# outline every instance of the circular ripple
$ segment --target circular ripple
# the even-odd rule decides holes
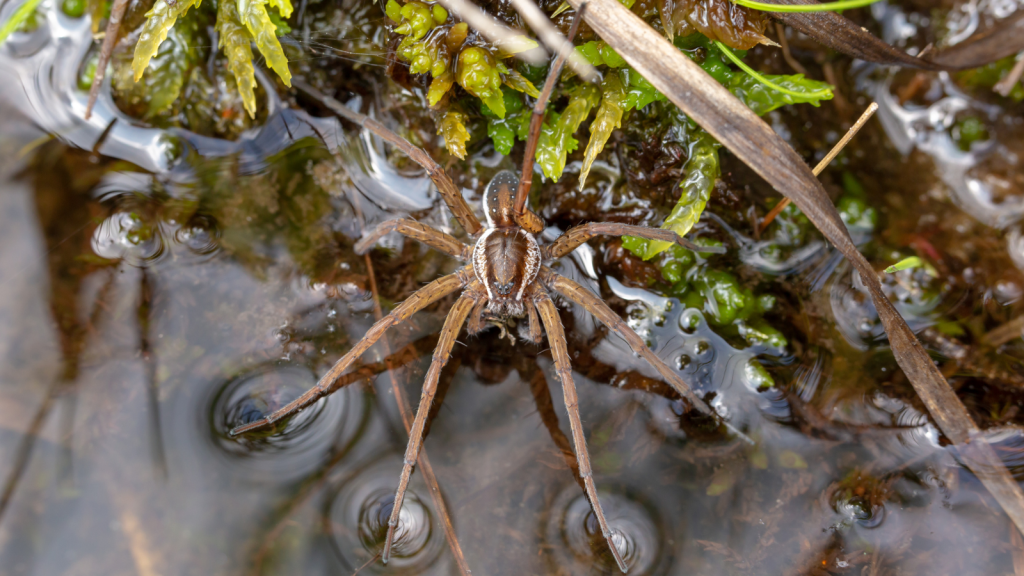
[[[370,464],[342,482],[327,501],[325,522],[334,549],[340,560],[350,569],[356,569],[382,550],[386,534],[388,520],[393,509],[395,493],[402,467],[402,458],[396,454],[389,455]],[[405,496],[389,562],[386,567],[378,560],[363,569],[368,572],[386,572],[390,574],[412,574],[421,573],[436,563],[445,546],[444,533],[434,524],[435,512],[430,501],[421,499],[417,493],[416,482],[412,482]]]
[[[95,254],[103,258],[124,260],[133,266],[139,266],[156,261],[165,253],[165,243],[160,223],[146,222],[134,213],[118,211],[112,214],[97,227],[92,237],[92,247]]]
[[[219,231],[216,227],[214,221],[210,218],[202,216],[196,216],[185,225],[175,230],[174,235],[175,242],[185,247],[193,254],[200,256],[208,256],[216,253],[219,249]]]
[[[235,437],[230,436],[230,431],[238,426],[253,422],[283,406],[313,386],[317,379],[310,369],[298,364],[275,362],[244,371],[220,386],[209,403],[207,411],[212,441],[231,464],[250,472],[260,472],[259,477],[271,477],[279,480],[301,476],[316,467],[328,453],[340,446],[346,450],[358,434],[368,414],[360,393],[355,387],[343,388],[295,415],[279,422],[272,428]]]
[[[606,541],[602,535],[595,515],[589,502],[578,485],[573,484],[564,489],[554,503],[545,532],[546,543],[560,568],[569,573],[591,573],[618,574],[619,570]],[[666,537],[663,524],[653,508],[629,495],[616,492],[600,491],[599,496],[614,541],[632,576],[664,573],[670,561],[670,551],[662,547]]]
[[[877,496],[873,499],[869,493],[861,494],[859,490],[845,489],[834,483],[823,493],[833,511],[840,517],[840,521],[848,525],[855,524],[860,527],[871,529],[881,526],[886,517],[886,511],[885,501],[880,501]]]

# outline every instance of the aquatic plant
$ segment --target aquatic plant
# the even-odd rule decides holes
[[[235,79],[246,110],[253,119],[256,115],[255,78],[250,44],[254,43],[268,64],[286,85],[290,85],[291,76],[287,58],[277,37],[279,28],[268,10],[268,6],[276,11],[280,18],[289,18],[294,10],[289,0],[221,0],[217,3],[216,28],[220,36],[219,47],[223,49],[228,59],[228,65]],[[157,0],[148,13],[136,46],[132,65],[135,83],[141,79],[177,21],[188,13],[191,8],[200,6],[201,0]]]

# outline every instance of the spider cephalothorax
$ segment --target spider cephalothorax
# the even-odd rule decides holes
[[[488,299],[487,309],[500,317],[522,317],[526,312],[523,299],[527,286],[535,280],[540,269],[541,259],[540,248],[534,235],[524,230],[516,223],[513,212],[514,197],[520,180],[511,171],[503,171],[494,177],[485,192],[483,202],[487,222],[489,226],[475,243],[472,262],[476,277],[485,288]]]
[[[264,428],[307,407],[349,382],[344,373],[390,328],[445,297],[460,292],[445,321],[423,385],[419,406],[412,426],[381,558],[388,561],[406,490],[422,444],[426,422],[440,376],[464,324],[470,334],[481,333],[489,325],[507,326],[512,318],[529,316],[529,340],[539,343],[547,337],[569,417],[580,478],[602,534],[623,573],[627,569],[599,501],[588,454],[564,330],[551,294],[557,294],[583,307],[625,341],[635,354],[647,361],[675,391],[694,408],[726,424],[703,400],[696,396],[675,370],[666,365],[600,297],[545,265],[564,256],[598,235],[631,236],[682,244],[693,250],[702,250],[670,231],[616,223],[588,223],[572,229],[542,247],[534,236],[544,230],[541,218],[524,206],[533,175],[532,158],[539,136],[544,107],[564,60],[556,59],[541,95],[534,108],[521,179],[507,171],[497,174],[483,194],[483,209],[488,226],[484,228],[450,177],[424,152],[371,119],[349,109],[297,79],[292,82],[342,116],[365,127],[397,146],[426,169],[451,211],[474,242],[472,247],[452,236],[405,217],[383,222],[357,242],[354,250],[361,255],[370,250],[383,236],[396,231],[468,264],[418,290],[372,326],[363,338],[319,380],[316,386],[272,414],[231,431],[233,435]],[[577,26],[582,7],[577,13],[570,36]]]

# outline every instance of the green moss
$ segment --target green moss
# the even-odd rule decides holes
[[[86,0],[62,0],[61,7],[62,12],[66,15],[73,18],[78,18],[84,15],[86,7]]]
[[[991,89],[1009,74],[1016,62],[1015,56],[1009,56],[1000,60],[978,68],[961,72],[957,76],[958,80],[967,86],[979,88]],[[1015,102],[1024,101],[1024,84],[1017,82],[1011,90],[1008,97]]]
[[[572,136],[599,101],[600,93],[597,87],[589,84],[576,86],[570,93],[569,102],[560,115],[553,115],[553,122],[543,127],[538,144],[536,160],[546,177],[556,181],[560,178],[564,169],[567,155],[578,147],[578,141]]]
[[[497,118],[505,118],[504,96],[501,90],[502,82],[495,58],[487,51],[478,47],[471,47],[463,50],[459,58],[457,69],[456,80],[466,91],[480,99]]]
[[[954,126],[952,130],[952,134],[960,149],[966,152],[970,150],[972,145],[976,142],[983,141],[988,139],[988,131],[984,122],[976,116],[968,116],[958,121]]]

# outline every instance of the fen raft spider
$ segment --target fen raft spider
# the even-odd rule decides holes
[[[471,247],[452,236],[410,219],[402,218],[383,222],[356,243],[355,252],[364,255],[384,236],[395,231],[464,262],[468,265],[419,289],[378,322],[309,391],[264,418],[231,430],[233,436],[268,427],[302,410],[351,381],[342,377],[355,361],[394,326],[442,298],[462,291],[446,318],[427,373],[408,443],[381,558],[387,564],[406,490],[423,441],[424,429],[440,376],[463,325],[471,336],[509,320],[527,317],[529,324],[528,339],[540,345],[546,332],[569,418],[579,473],[602,534],[623,574],[628,569],[615,542],[599,501],[582,426],[564,330],[551,294],[555,293],[583,307],[627,343],[634,353],[646,360],[676,392],[700,412],[719,421],[738,436],[745,437],[722,420],[676,373],[648,348],[643,340],[598,296],[572,280],[556,273],[546,264],[565,256],[595,236],[632,236],[681,244],[695,251],[704,251],[671,231],[617,223],[588,223],[567,231],[550,244],[542,246],[535,237],[545,227],[540,217],[525,206],[533,171],[533,160],[545,107],[565,59],[557,57],[533,111],[521,178],[508,170],[497,174],[488,185],[482,199],[487,226],[483,227],[452,180],[426,153],[372,119],[347,108],[297,78],[294,85],[343,117],[366,128],[399,148],[426,170],[450,210],[475,243]],[[570,32],[571,39],[580,21],[581,6]]]

